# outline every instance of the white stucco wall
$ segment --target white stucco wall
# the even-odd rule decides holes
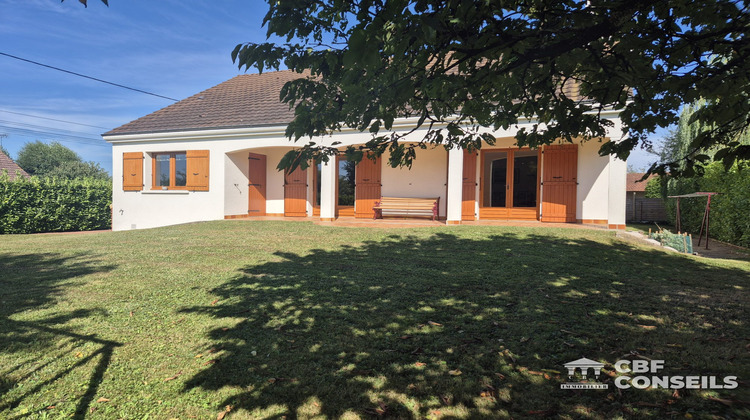
[[[442,147],[431,149],[419,150],[413,163],[411,169],[405,167],[399,168],[392,168],[387,161],[389,157],[386,153],[382,159],[382,174],[381,178],[382,188],[381,192],[383,196],[404,197],[423,197],[427,198],[440,197],[439,216],[444,217],[446,213],[447,169],[447,160],[448,152]]]
[[[235,152],[226,154],[224,163],[225,171],[224,195],[225,199],[224,215],[240,215],[247,214],[248,208],[248,174],[249,168],[247,152]]]
[[[598,141],[593,140],[579,144],[578,155],[578,177],[577,196],[576,219],[581,220],[608,220],[609,201],[608,197],[609,161],[608,157],[599,156],[598,151],[602,143]]]
[[[225,215],[247,214],[248,172],[248,150],[267,155],[267,182],[269,186],[267,193],[267,213],[283,213],[283,174],[275,169],[282,155],[290,148],[292,143],[282,135],[257,137],[244,135],[223,136],[202,133],[204,138],[186,140],[175,134],[153,135],[157,140],[142,139],[138,136],[123,136],[127,141],[113,143],[113,230],[122,230],[148,228],[191,222],[223,219]],[[150,154],[158,152],[176,152],[188,150],[210,150],[209,163],[209,191],[164,191],[151,189],[151,165]],[[122,191],[122,155],[127,152],[144,152],[144,191]]]
[[[160,144],[147,143],[120,145],[113,145],[113,230],[139,229],[184,223],[203,220],[213,220],[223,218],[224,202],[224,167],[225,155],[206,142],[175,142],[168,144]],[[173,191],[151,190],[151,153],[185,151],[187,150],[211,150],[209,157],[209,191]],[[144,164],[143,177],[144,187],[142,191],[123,191],[122,182],[123,162],[122,155],[127,152],[140,152],[144,154]]]

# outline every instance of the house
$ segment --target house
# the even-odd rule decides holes
[[[389,167],[386,156],[374,161],[365,158],[356,166],[344,160],[336,160],[285,175],[275,167],[285,153],[298,145],[284,136],[286,125],[294,117],[288,106],[279,101],[279,92],[285,82],[302,76],[291,71],[240,75],[223,83],[103,134],[113,148],[113,230],[146,228],[190,222],[270,215],[292,217],[317,217],[326,222],[341,217],[373,218],[373,204],[382,196],[439,198],[439,217],[449,225],[476,220],[526,220],[596,224],[615,229],[625,229],[626,163],[612,156],[599,156],[600,141],[564,143],[533,149],[517,147],[514,140],[515,129],[489,131],[497,138],[496,144],[471,154],[459,149],[447,151],[441,147],[419,151],[411,169]],[[352,129],[345,129],[325,138],[315,140],[321,145],[337,141],[342,146],[364,144],[371,136]],[[604,116],[612,122],[607,137],[620,140],[623,134],[617,111],[604,111]],[[416,124],[417,118],[402,118],[394,122],[394,130],[411,130]],[[531,126],[535,120],[523,120],[518,126]],[[418,139],[422,135],[417,130],[411,138]]]
[[[27,179],[31,176],[26,172],[19,166],[8,156],[4,152],[0,151],[0,174],[6,172],[11,180],[15,180],[18,174],[19,175]]]
[[[628,173],[626,190],[627,192],[627,202],[626,221],[649,222],[655,222],[666,221],[667,218],[664,200],[660,198],[646,198],[645,193],[646,185],[653,179],[659,178],[654,174],[649,175],[647,179],[640,181],[645,175],[645,173]]]

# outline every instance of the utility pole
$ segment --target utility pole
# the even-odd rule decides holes
[[[2,144],[2,140],[8,136],[8,135],[4,133],[0,133],[0,148],[1,150],[3,146]]]

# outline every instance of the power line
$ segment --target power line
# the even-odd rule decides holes
[[[45,136],[54,136],[53,139],[57,137],[70,138],[84,140],[88,141],[88,144],[97,145],[101,145],[101,140],[95,138],[72,135],[66,134],[47,131],[24,128],[14,127],[12,126],[0,125],[0,128],[10,131],[17,132],[23,134],[39,134]]]
[[[0,55],[48,68],[66,73],[96,81],[103,83],[149,95],[177,102],[178,100],[176,99],[160,95],[150,92],[107,81],[60,68],[23,58],[2,52],[0,52]]]
[[[0,128],[13,132],[21,133],[21,135],[32,136],[36,137],[36,136],[40,135],[45,138],[52,140],[63,142],[68,142],[93,146],[106,147],[111,147],[107,144],[103,144],[97,139],[88,137],[76,136],[38,130],[27,129],[8,126],[0,125]],[[75,139],[89,140],[91,141],[70,140]]]
[[[17,115],[30,117],[64,123],[82,126],[94,128],[109,130],[109,127],[104,127],[92,125],[57,119],[22,113],[11,111],[0,109],[0,112],[8,113]]]
[[[86,132],[62,129],[54,127],[33,124],[20,122],[10,121],[0,119],[0,124],[10,124],[17,127],[21,128],[25,127],[26,128],[48,130],[54,130],[55,133],[59,133],[62,135],[67,135],[67,133],[74,135],[80,135],[82,134],[87,136],[94,134]],[[85,138],[90,138],[89,136]]]

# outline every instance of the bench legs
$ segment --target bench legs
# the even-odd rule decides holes
[[[373,220],[376,220],[379,215],[382,220],[382,211],[381,209],[373,208],[374,211]],[[381,201],[377,201],[374,207],[377,207],[381,205]]]

